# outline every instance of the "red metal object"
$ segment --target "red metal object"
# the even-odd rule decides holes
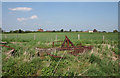
[[[65,39],[61,47],[61,48],[65,47],[65,45],[66,43],[66,47],[69,48],[71,46],[69,45],[70,43],[72,47],[75,47],[73,44],[65,34]]]
[[[82,53],[88,51],[92,49],[92,46],[80,46],[76,48],[75,47],[74,51],[70,52],[69,53],[75,56],[80,56],[77,54]]]
[[[53,46],[51,47],[54,47],[54,43],[53,41]]]
[[[14,48],[4,45],[0,45],[1,46],[6,47],[12,49],[16,50]]]
[[[81,42],[80,45],[81,46],[74,46],[73,44],[67,36],[65,34],[65,39],[61,46],[61,48],[57,48],[58,52],[59,51],[69,50],[73,52],[68,52],[71,54],[75,56],[78,56],[79,53],[82,53],[88,51],[92,49],[92,46],[82,46]],[[56,56],[49,53],[47,54],[55,58],[63,58],[65,57]],[[54,46],[54,41],[53,43],[53,48]],[[70,45],[71,43],[71,47]]]
[[[15,50],[14,48],[4,45],[0,45],[0,46],[10,48],[11,50],[7,53],[9,54],[10,52],[13,56],[13,54]]]

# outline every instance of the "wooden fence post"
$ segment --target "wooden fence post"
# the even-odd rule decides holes
[[[78,34],[78,40],[80,40],[80,34]]]
[[[103,36],[103,42],[104,40],[104,34]]]
[[[104,42],[104,34],[103,36],[103,44]]]

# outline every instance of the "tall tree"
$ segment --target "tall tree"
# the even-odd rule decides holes
[[[117,30],[113,30],[114,33],[119,31],[117,31]]]
[[[62,32],[65,30],[61,29],[61,33]]]
[[[21,33],[22,33],[22,30],[20,28],[18,32]]]
[[[93,32],[97,32],[96,28],[95,30],[94,28]]]

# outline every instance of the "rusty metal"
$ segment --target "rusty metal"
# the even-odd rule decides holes
[[[56,49],[60,51],[69,50],[74,50],[74,48],[73,47],[69,47],[69,48],[64,47],[62,48],[61,48]]]
[[[71,54],[75,56],[78,56],[80,54],[78,53],[83,53],[91,50],[92,48],[92,46],[82,46],[81,42],[79,46],[74,46],[74,45],[66,35],[65,34],[65,38],[64,41],[55,41],[58,42],[63,42],[60,48],[54,48],[58,51],[63,51],[67,50],[68,51],[72,51],[67,53]],[[55,58],[64,58],[64,57],[52,55],[52,54],[47,52],[47,55],[49,55]],[[52,46],[54,47],[54,43],[56,42],[53,42]]]
[[[11,56],[13,56],[15,51],[15,49],[11,47],[4,45],[0,45],[2,47],[6,47],[11,49],[7,54],[8,56],[4,59],[6,60]]]
[[[73,44],[65,34],[65,39],[61,47],[61,48],[65,47],[65,43],[67,48],[70,46],[69,44],[71,44],[72,47],[75,47]]]
[[[54,41],[52,46],[53,48],[54,46]]]
[[[92,48],[92,46],[80,46],[76,48],[75,47],[74,51],[70,52],[69,53],[75,56],[78,56],[79,53],[83,53],[91,50]]]
[[[5,47],[12,49],[16,50],[14,48],[4,45],[0,45],[0,46]]]
[[[65,34],[65,39],[61,47],[62,48],[57,49],[61,51],[61,50],[65,51],[63,50],[71,50],[69,51],[73,50],[72,52],[68,52],[71,54],[76,56],[80,53],[82,53],[88,51],[92,49],[92,46],[82,46],[81,42],[80,45],[81,46],[74,46],[73,44],[67,36]],[[71,45],[72,46],[69,45],[70,43]],[[66,48],[65,46],[66,43]]]

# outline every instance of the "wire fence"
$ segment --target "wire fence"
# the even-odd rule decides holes
[[[29,39],[34,40],[42,40],[49,41],[62,40],[66,37],[64,36],[67,35],[70,39],[75,40],[106,40],[104,39],[109,40],[117,40],[118,39],[118,35],[116,34],[97,34],[99,33],[95,34],[89,34],[91,33],[87,34],[78,34],[74,33],[70,34],[55,34],[56,33],[52,34],[54,33],[46,34],[47,33],[43,34],[35,33],[37,34],[2,34],[2,40],[7,39],[14,39],[18,40],[16,39],[20,40],[18,39],[25,40]]]

